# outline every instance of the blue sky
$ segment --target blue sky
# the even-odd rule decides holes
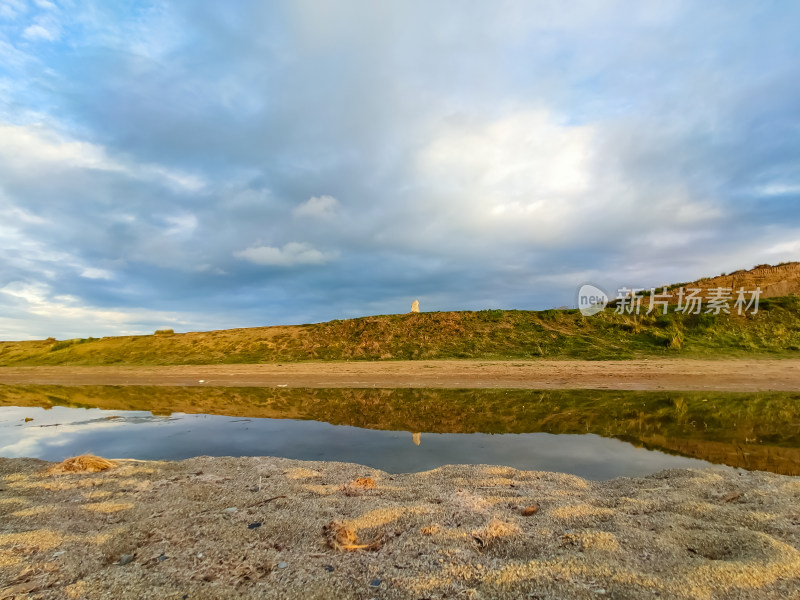
[[[179,331],[304,322],[407,311],[416,297],[424,310],[503,308],[535,309],[572,304],[579,284],[643,287],[800,258],[800,3],[766,2],[549,2],[143,2],[0,0],[0,339],[63,338],[151,332],[161,326]]]

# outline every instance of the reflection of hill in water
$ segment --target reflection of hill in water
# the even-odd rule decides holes
[[[707,392],[661,392],[562,390],[535,391],[525,390],[365,389],[300,389],[128,386],[19,386],[0,386],[0,406],[63,406],[120,410],[145,410],[162,416],[176,412],[199,413],[244,417],[308,419],[372,429],[437,433],[590,433],[620,439],[645,447],[739,467],[800,475],[800,394],[777,392],[750,394]]]

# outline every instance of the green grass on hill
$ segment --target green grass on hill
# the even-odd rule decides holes
[[[608,309],[599,315],[584,317],[577,310],[444,312],[376,316],[306,325],[253,328],[179,334],[164,332],[155,335],[18,342],[0,342],[0,366],[25,365],[157,365],[286,362],[316,360],[499,359],[626,359],[646,357],[705,357],[800,356],[800,296],[763,299],[757,315],[684,315],[676,313],[645,315],[619,315]]]

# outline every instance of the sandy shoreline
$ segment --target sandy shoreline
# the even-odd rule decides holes
[[[788,598],[800,595],[800,478],[722,468],[704,471],[667,471],[645,478],[591,482],[569,475],[483,466],[450,466],[424,473],[392,475],[353,464],[294,461],[274,458],[198,458],[180,462],[123,462],[116,468],[98,473],[57,475],[46,472],[52,464],[32,459],[0,459],[0,594],[0,598],[530,598]],[[521,509],[538,505],[538,511],[526,516]],[[369,548],[348,550],[347,545],[365,545]]]
[[[355,598],[469,598],[780,599],[800,596],[800,478],[726,468],[666,471],[648,477],[593,481],[558,473],[521,471],[506,467],[453,465],[427,472],[393,475],[355,464],[299,461],[268,457],[240,458],[196,458],[178,462],[121,461],[116,468],[93,474],[50,474],[52,464],[35,459],[0,459],[0,598],[126,598]],[[764,391],[800,390],[800,360],[689,360],[626,361],[449,361],[313,363],[155,367],[0,367],[0,384],[231,386],[319,388],[376,387]]]
[[[394,388],[420,387],[440,388],[601,389],[637,390],[793,391],[800,390],[800,359],[742,359],[730,360],[652,359],[624,361],[428,361],[332,362],[242,365],[194,365],[139,367],[74,367],[70,366],[0,367],[0,384],[122,385],[225,386],[332,388],[342,387],[363,388]]]

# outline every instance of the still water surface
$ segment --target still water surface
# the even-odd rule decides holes
[[[800,397],[778,393],[754,395],[652,392],[489,390],[391,390],[357,389],[316,390],[260,388],[186,388],[143,386],[0,386],[0,456],[57,460],[83,453],[143,459],[180,459],[200,455],[223,456],[271,455],[297,459],[353,462],[395,473],[425,470],[452,463],[509,465],[520,469],[560,471],[592,479],[645,475],[665,468],[702,467],[714,463],[793,474],[800,472]]]
[[[83,453],[142,459],[182,459],[200,455],[221,456],[250,456],[269,455],[296,459],[353,462],[394,473],[429,470],[446,464],[467,463],[506,465],[522,469],[566,472],[593,479],[640,475],[671,467],[708,467],[703,461],[669,455],[636,447],[628,443],[591,434],[439,434],[373,430],[305,420],[257,418],[236,418],[213,415],[189,415],[180,413],[160,417],[144,412],[55,407],[49,410],[38,408],[0,408],[0,456],[31,456],[55,461]]]

